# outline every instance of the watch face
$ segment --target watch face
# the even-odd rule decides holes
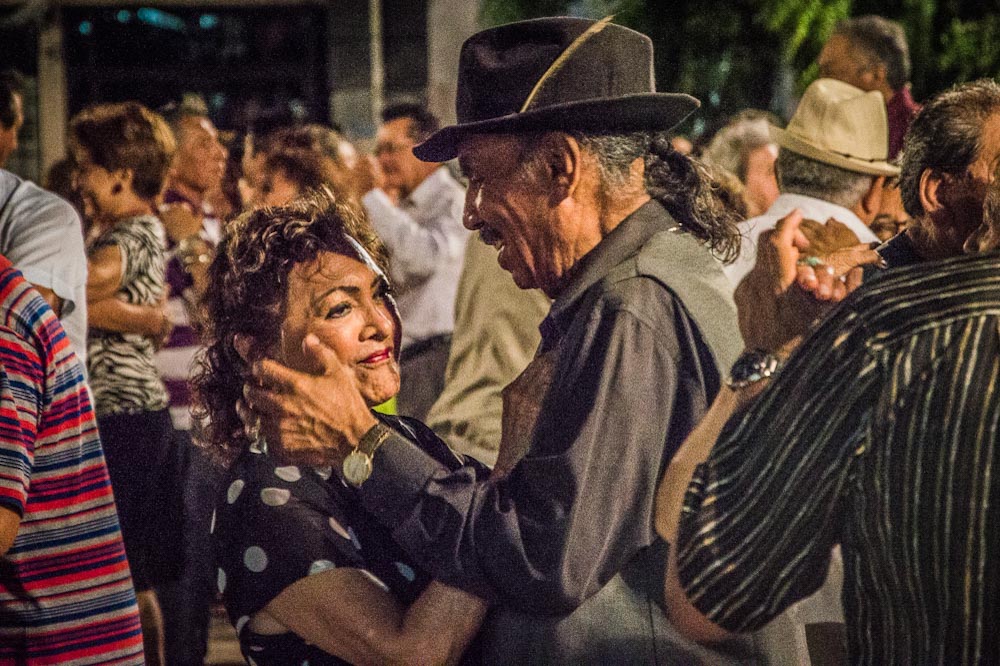
[[[355,449],[344,460],[342,468],[344,477],[347,482],[356,487],[364,483],[370,476],[373,470],[372,459],[370,456]]]
[[[742,354],[733,365],[727,384],[733,388],[738,388],[771,376],[778,368],[780,364],[776,358],[768,352],[757,350],[750,350]]]

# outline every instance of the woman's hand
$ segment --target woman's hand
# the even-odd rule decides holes
[[[314,335],[310,334],[303,341],[303,354],[314,361],[316,373],[310,374],[293,370],[274,360],[264,359],[252,363],[252,382],[244,387],[246,407],[260,418],[260,427],[271,451],[290,462],[312,465],[339,465],[357,445],[362,436],[376,424],[376,419],[361,395],[355,373]],[[250,361],[250,349],[244,341],[237,341],[236,348],[246,361]]]

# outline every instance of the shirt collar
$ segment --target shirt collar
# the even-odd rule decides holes
[[[441,166],[434,171],[423,180],[408,196],[404,198],[404,203],[408,206],[416,208],[421,208],[429,204],[438,195],[440,188],[446,184],[446,179],[451,178],[446,166]]]
[[[650,200],[627,217],[593,249],[578,261],[566,286],[553,303],[549,314],[540,326],[543,337],[565,328],[565,324],[575,311],[575,306],[586,292],[617,266],[638,252],[654,234],[680,228],[659,202]]]

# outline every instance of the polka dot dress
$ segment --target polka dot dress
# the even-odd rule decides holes
[[[355,493],[331,469],[282,465],[266,453],[253,449],[244,453],[233,466],[211,522],[217,557],[216,582],[248,663],[260,666],[347,663],[318,649],[291,633],[274,636],[257,635],[248,628],[249,619],[287,587],[302,578],[345,567],[359,569],[375,583],[408,605],[418,596],[430,579],[402,552],[374,517],[363,510]]]

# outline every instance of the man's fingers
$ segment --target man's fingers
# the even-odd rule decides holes
[[[294,401],[285,399],[282,395],[258,385],[249,383],[244,385],[243,394],[248,408],[258,416],[285,416],[289,406],[294,406]]]
[[[763,235],[763,243],[758,243],[758,263],[764,262],[774,262],[780,281],[780,288],[784,288],[793,283],[796,277],[796,265],[799,255],[799,250],[796,244],[802,240],[799,226],[802,221],[802,213],[796,209],[778,221],[774,230]]]
[[[251,367],[252,376],[256,379],[259,384],[273,391],[285,393],[296,393],[301,377],[308,376],[271,359],[263,359],[254,363]]]
[[[796,209],[777,221],[775,228],[775,235],[772,242],[779,250],[795,247],[795,240],[805,238],[800,229],[803,220],[803,216],[800,210]]]
[[[326,345],[314,334],[310,333],[305,336],[302,343],[302,349],[306,359],[310,362],[311,368],[315,373],[325,375],[340,371],[346,371],[347,367],[330,347]]]
[[[241,334],[236,334],[234,337],[234,348],[246,364],[252,363],[251,352],[253,343],[251,338],[249,336]]]
[[[818,300],[824,301],[832,299],[834,283],[838,280],[832,267],[822,264],[813,267],[802,265],[798,266],[796,283],[805,291]]]
[[[856,267],[877,264],[881,259],[879,255],[866,244],[862,244],[838,250],[822,258],[824,263],[832,267],[836,276],[840,277],[845,275]]]
[[[863,269],[860,267],[855,267],[848,272],[845,277],[845,285],[847,294],[851,293],[861,286],[863,279]]]

